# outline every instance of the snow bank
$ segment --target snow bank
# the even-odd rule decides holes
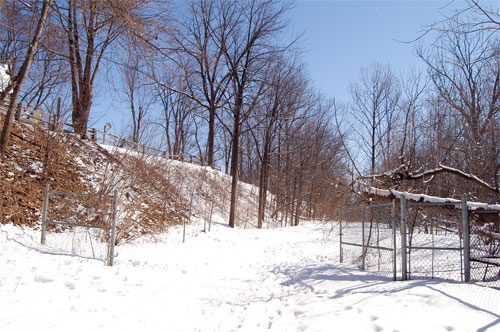
[[[0,92],[3,92],[8,85],[10,80],[10,75],[7,73],[8,67],[6,64],[0,64]]]

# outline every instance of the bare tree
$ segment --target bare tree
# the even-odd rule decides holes
[[[31,64],[35,53],[37,49],[42,32],[50,7],[52,0],[43,0],[42,7],[35,31],[22,65],[16,77],[16,84],[10,99],[9,106],[0,138],[0,153],[3,157],[5,153],[13,123],[15,110],[17,106],[17,100],[18,98],[24,83],[28,75]]]
[[[273,215],[279,215],[285,227],[288,223],[293,226],[300,224],[300,217],[323,217],[328,214],[332,217],[331,208],[335,204],[332,202],[339,198],[338,186],[345,173],[344,158],[344,153],[338,132],[332,122],[332,112],[333,102],[320,95],[305,93],[299,109],[292,109],[294,113],[288,113],[281,121],[277,149],[280,153],[275,155],[273,165],[274,171],[271,188],[276,200],[276,210]]]
[[[172,158],[176,158],[183,160],[185,155],[193,144],[193,141],[198,141],[198,135],[196,131],[196,110],[198,105],[189,97],[185,94],[176,92],[186,90],[185,82],[183,77],[171,76],[166,72],[165,78],[161,78],[162,84],[154,83],[155,93],[161,105],[162,111],[162,120],[159,125],[164,129],[168,153]],[[200,160],[203,164],[203,154],[200,152]]]
[[[221,14],[223,2],[206,0],[199,0],[190,2],[187,16],[174,36],[175,57],[171,57],[184,74],[186,90],[181,92],[190,98],[202,108],[208,112],[208,129],[206,145],[206,158],[208,167],[214,166],[216,120],[218,113],[229,101],[228,89],[230,74],[224,63],[224,50],[217,42],[214,34],[220,28],[218,18]],[[230,29],[227,25],[224,29]]]
[[[412,69],[405,75],[400,78],[400,96],[397,107],[401,116],[401,123],[393,132],[400,138],[395,140],[398,151],[391,151],[391,153],[396,159],[391,163],[397,167],[404,165],[407,169],[417,167],[416,162],[417,146],[424,125],[420,119],[424,119],[424,103],[425,103],[428,80],[423,72]]]
[[[232,133],[231,174],[232,178],[231,197],[231,204],[229,218],[229,227],[235,227],[237,203],[237,191],[241,126],[242,122],[252,109],[252,103],[245,104],[247,91],[254,82],[259,86],[263,84],[256,81],[258,77],[259,69],[263,68],[265,59],[269,59],[269,54],[279,50],[273,43],[273,39],[286,28],[287,24],[282,20],[290,7],[288,4],[272,0],[262,1],[252,0],[247,2],[235,2],[219,1],[218,6],[220,13],[218,17],[218,27],[214,34],[216,43],[223,51],[225,63],[231,75],[231,82],[234,96],[231,111],[233,120]]]
[[[460,26],[454,26],[440,36],[432,53],[425,53],[419,50],[419,55],[428,65],[431,79],[439,97],[448,105],[452,115],[457,116],[460,121],[456,122],[461,130],[459,139],[456,143],[456,151],[461,151],[460,162],[449,166],[458,167],[466,173],[475,175],[489,183],[497,183],[499,161],[496,155],[490,156],[492,145],[499,145],[494,142],[488,142],[490,134],[494,132],[499,125],[500,69],[500,59],[498,53],[498,43],[482,31],[473,34],[459,32]],[[449,160],[439,160],[441,164],[446,164]]]
[[[258,184],[259,188],[258,211],[258,220],[257,227],[262,228],[265,213],[272,155],[274,153],[279,124],[283,117],[288,116],[296,116],[298,113],[293,113],[292,109],[298,109],[303,105],[308,84],[303,75],[303,68],[293,60],[288,61],[281,57],[277,57],[270,69],[267,80],[269,87],[263,97],[262,110],[260,115],[261,119],[256,119],[259,123],[252,132],[255,142],[256,153],[258,158],[260,171]],[[250,165],[249,170],[255,168]]]
[[[140,54],[136,54],[130,47],[127,53],[127,59],[124,65],[119,68],[122,79],[122,91],[128,103],[132,122],[132,128],[131,141],[138,144],[147,124],[147,118],[148,112],[155,100],[152,96],[152,88],[148,81],[147,77],[141,73],[140,67],[144,65]]]
[[[0,26],[1,39],[0,37],[0,60],[8,66],[8,72],[11,76],[11,80],[0,95],[0,102],[3,102],[7,96],[11,93],[17,81],[17,74],[24,61],[27,49],[31,41],[38,16],[34,11],[39,9],[34,3],[32,7],[29,2],[22,3],[16,0],[11,0],[6,3],[1,14],[2,23]],[[37,56],[35,52],[34,58]]]
[[[352,116],[355,121],[351,126],[351,130],[356,134],[359,149],[363,152],[367,160],[368,166],[368,170],[371,175],[375,174],[377,170],[377,166],[381,166],[379,161],[385,150],[390,145],[391,133],[393,128],[399,95],[399,90],[396,78],[395,78],[389,65],[385,66],[379,63],[373,63],[370,67],[361,69],[360,82],[350,84],[350,91],[352,99],[351,112]]]
[[[62,0],[55,3],[59,21],[64,30],[68,46],[67,58],[71,74],[71,86],[73,105],[72,120],[74,131],[83,137],[86,136],[87,126],[93,99],[93,92],[94,84],[102,62],[105,58],[105,54],[109,47],[121,36],[128,33],[141,40],[147,40],[153,38],[145,27],[152,24],[145,13],[149,8],[149,0],[133,1],[128,0],[117,2],[109,0]],[[152,25],[148,29],[155,29]]]
[[[431,29],[441,32],[460,31],[460,33],[475,33],[481,31],[486,32],[491,36],[500,30],[500,13],[498,5],[483,3],[477,0],[465,0],[465,6],[454,11],[443,21],[447,24],[444,25],[440,22],[431,25]],[[457,25],[461,27],[457,31],[453,25]]]
[[[467,193],[470,197],[486,201],[497,201],[500,194],[498,182],[500,166],[498,133],[500,126],[499,98],[500,94],[500,65],[498,41],[491,37],[490,33],[481,29],[474,31],[457,21],[450,21],[440,30],[441,32],[431,48],[417,50],[417,54],[428,66],[429,78],[433,86],[432,94],[428,95],[425,112],[420,112],[420,123],[414,123],[413,114],[416,109],[411,110],[412,100],[423,100],[419,96],[424,90],[410,80],[403,84],[403,98],[399,105],[401,113],[404,117],[403,140],[398,156],[401,160],[400,166],[387,172],[373,175],[385,186],[403,186],[407,191],[410,187],[418,191],[441,196],[453,196]]]

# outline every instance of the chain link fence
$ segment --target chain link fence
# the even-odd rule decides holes
[[[468,280],[468,274],[464,238],[468,232],[464,233],[462,202],[433,203],[415,202],[408,203],[403,199],[386,203],[345,208],[340,210],[340,232],[341,262],[345,260],[352,263],[356,263],[362,269],[391,277],[395,280],[398,276],[403,280],[421,278],[436,278],[461,281]]]
[[[411,202],[407,204],[407,267],[408,279],[427,278],[436,278],[450,280],[465,281],[464,260],[463,231],[462,220],[462,211],[459,204],[441,203],[415,203]]]
[[[403,197],[388,203],[342,208],[339,213],[340,262],[354,263],[364,270],[403,280],[435,278],[446,280],[473,282],[500,289],[500,216],[499,211],[486,208],[479,210],[470,210],[465,197],[461,201],[431,202],[409,202]]]
[[[42,220],[41,243],[61,252],[86,258],[98,259],[113,265],[115,238],[116,232],[116,218],[117,192],[113,195],[93,194],[84,194],[53,191],[47,184],[45,191]]]
[[[394,203],[386,203],[388,204],[367,205],[341,209],[340,214],[340,251],[341,263],[345,260],[357,264],[361,270],[368,270],[376,273],[382,275],[396,279],[396,258],[397,256],[396,243],[398,235],[396,221],[396,207]]]
[[[470,249],[471,271],[471,280],[483,285],[500,289],[500,221],[498,211],[471,211],[469,219],[470,221]]]

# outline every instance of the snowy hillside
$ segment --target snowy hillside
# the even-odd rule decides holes
[[[191,222],[200,219],[210,222],[211,216],[228,217],[231,178],[222,172],[209,168],[118,148],[99,145],[89,140],[81,141],[78,136],[59,132],[48,132],[41,127],[16,122],[12,142],[7,151],[8,158],[0,161],[0,210],[0,223],[9,223],[37,228],[40,224],[45,185],[49,184],[51,189],[62,192],[93,193],[112,195],[116,189],[118,194],[117,242],[121,243],[146,235],[161,234],[173,225]],[[76,206],[86,206],[90,209],[91,203],[80,200],[61,202],[52,197],[49,209],[49,220],[74,220],[89,225],[101,216],[107,214],[105,222],[109,222],[110,209],[97,201],[88,214],[75,211]],[[257,187],[239,182],[239,206],[236,225],[243,228],[253,228],[256,222],[257,204]],[[268,216],[263,224],[266,228],[276,226]]]
[[[330,233],[330,225],[309,223],[298,227],[269,230],[230,229],[216,219],[210,233],[203,233],[192,225],[188,227],[186,243],[181,243],[181,228],[176,226],[153,242],[145,239],[120,245],[115,267],[107,267],[100,261],[59,254],[38,244],[39,232],[2,224],[0,231],[0,331],[302,331],[500,331],[500,296],[497,290],[470,284],[420,280],[396,282],[371,274],[359,271],[357,267],[338,263],[338,244],[335,232]]]
[[[140,160],[146,165],[155,169],[159,169],[162,177],[175,188],[181,198],[189,216],[188,220],[201,219],[208,221],[211,215],[217,215],[227,220],[229,215],[230,199],[231,177],[218,170],[205,166],[163,158],[158,156],[149,156],[130,150],[110,146],[100,145],[116,158],[127,161],[131,158]],[[257,219],[258,187],[239,181],[238,186],[238,205],[236,225],[243,228],[255,228]],[[115,181],[113,187],[117,188],[122,196],[130,191],[130,185],[123,175],[119,181]],[[263,228],[273,228],[277,226],[277,221],[272,219],[268,210],[264,220]],[[100,178],[107,178],[106,172],[101,171]],[[272,195],[268,193],[268,203],[271,204]],[[98,190],[102,184],[99,183],[93,186]],[[152,177],[148,172],[147,177]],[[122,202],[127,201],[122,198]]]
[[[15,156],[2,164],[4,198],[5,214],[0,232],[0,331],[310,331],[500,331],[500,294],[498,290],[471,284],[426,280],[399,282],[358,270],[358,266],[339,263],[338,225],[334,223],[305,223],[297,227],[277,228],[269,217],[263,230],[255,230],[257,188],[244,184],[240,184],[239,227],[232,229],[227,226],[230,178],[221,172],[204,167],[102,147],[88,141],[82,142],[72,136],[44,137],[33,127],[27,127],[15,139],[8,155]],[[77,234],[75,226],[70,232],[49,232],[46,246],[40,245],[40,210],[45,180],[59,190],[108,193],[119,190],[119,243],[113,268],[104,264],[106,249],[97,235],[85,248],[93,253],[85,257],[74,250],[92,233],[87,230]],[[70,250],[62,251],[61,243],[70,244]],[[67,214],[74,212],[70,205]],[[211,219],[211,230],[206,229]],[[94,255],[99,250],[104,256]],[[186,227],[184,239],[183,221]]]

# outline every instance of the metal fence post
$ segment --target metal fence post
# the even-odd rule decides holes
[[[340,263],[343,263],[342,243],[342,210],[339,210],[339,235],[340,257]]]
[[[461,201],[462,209],[462,228],[463,242],[464,264],[464,276],[465,282],[470,282],[470,236],[469,232],[468,213],[467,197],[464,194]]]
[[[365,207],[363,207],[362,210],[362,261],[361,270],[365,270]]]
[[[110,254],[109,261],[109,266],[113,266],[114,260],[115,239],[116,237],[116,229],[117,209],[117,201],[118,197],[117,190],[114,191],[113,206],[112,224],[111,231],[110,241],[110,245],[109,256]]]
[[[41,244],[45,245],[46,243],[46,231],[47,217],[49,198],[49,188],[50,190],[49,184],[46,184],[45,188],[42,214],[42,218],[41,239]]]
[[[402,280],[407,280],[407,242],[406,244],[407,237],[406,224],[407,220],[407,210],[406,197],[402,196],[401,199],[401,256]]]
[[[394,198],[392,201],[392,225],[393,245],[393,280],[397,280],[397,261],[396,263],[397,255],[397,247],[396,238],[397,218],[397,210],[396,201]]]

